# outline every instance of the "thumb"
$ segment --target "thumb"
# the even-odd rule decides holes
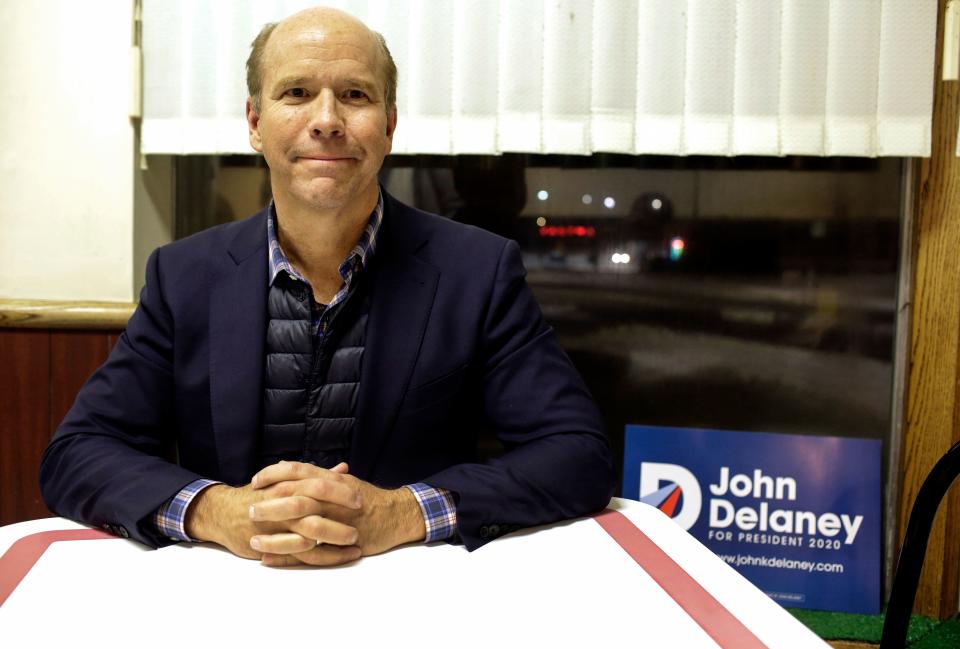
[[[345,474],[349,473],[349,465],[345,462],[341,462],[329,470],[333,472],[341,474]]]

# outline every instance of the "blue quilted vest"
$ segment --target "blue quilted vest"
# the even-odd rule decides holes
[[[364,281],[354,283],[347,298],[333,308],[327,329],[321,338],[312,333],[310,288],[282,273],[277,278],[268,294],[268,317],[264,387],[264,422],[261,446],[261,467],[282,460],[297,460],[329,468],[347,459],[353,434],[369,301]]]

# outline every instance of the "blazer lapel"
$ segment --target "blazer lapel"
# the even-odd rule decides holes
[[[363,478],[371,476],[394,421],[403,396],[406,392],[425,331],[436,292],[439,275],[438,269],[416,257],[414,253],[426,240],[426,233],[410,231],[410,221],[404,219],[404,208],[385,193],[386,207],[372,270],[374,275],[372,302],[366,332],[357,408],[357,424],[349,461],[351,473]]]
[[[267,268],[266,249],[266,209],[238,226],[239,230],[220,260],[211,283],[210,318],[210,376],[211,414],[221,478],[229,484],[238,485],[246,483],[255,471],[263,395],[264,350],[266,323]]]

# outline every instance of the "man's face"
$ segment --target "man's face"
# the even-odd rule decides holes
[[[261,108],[258,116],[248,100],[247,113],[251,145],[263,154],[270,169],[274,197],[317,209],[336,210],[369,204],[377,192],[377,174],[391,148],[396,119],[395,110],[387,111],[384,102],[384,82],[378,49],[371,33],[360,24],[334,14],[293,18],[278,26],[268,41],[263,60]]]

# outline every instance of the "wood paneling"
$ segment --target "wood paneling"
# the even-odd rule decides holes
[[[921,484],[935,463],[960,437],[960,307],[960,266],[957,255],[960,238],[960,160],[956,155],[960,99],[957,81],[940,81],[944,6],[942,1],[938,29],[937,62],[934,101],[932,156],[919,163],[914,237],[915,241],[910,363],[900,478],[902,482],[898,526],[898,539],[902,540],[909,514]],[[960,576],[960,488],[954,487],[941,507],[933,528],[915,604],[915,612],[936,617],[948,617],[956,614]]]
[[[0,525],[50,515],[40,498],[37,476],[39,461],[50,435],[50,385],[49,381],[50,333],[45,331],[0,331],[0,426]]]
[[[50,435],[54,432],[72,405],[79,390],[95,369],[103,363],[112,347],[109,334],[102,332],[75,332],[55,331],[50,334]]]
[[[38,481],[39,461],[51,436],[72,404],[79,389],[96,368],[103,363],[120,334],[116,331],[56,331],[17,329],[0,329],[0,525],[49,516],[40,496]]]

